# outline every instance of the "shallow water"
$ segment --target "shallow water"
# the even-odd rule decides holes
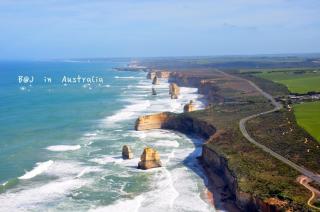
[[[119,72],[113,71],[112,67],[124,65],[127,61],[110,61],[101,63],[63,63],[59,62],[35,63],[10,63],[0,64],[1,79],[7,79],[1,83],[1,98],[5,100],[0,104],[0,128],[1,132],[0,155],[0,181],[2,185],[0,191],[0,211],[41,211],[45,210],[56,211],[62,210],[77,211],[215,211],[205,200],[203,173],[196,159],[200,152],[201,141],[175,132],[164,130],[154,130],[139,132],[133,130],[135,119],[141,115],[165,111],[182,112],[183,105],[191,100],[195,102],[198,108],[204,107],[195,88],[181,88],[181,97],[177,100],[170,100],[168,92],[168,84],[164,79],[156,86],[157,96],[150,95],[152,86],[145,73]],[[140,155],[146,146],[154,147],[159,151],[164,167],[144,171],[136,169]],[[67,74],[88,76],[95,75],[104,77],[104,83],[85,85],[81,84],[64,86],[58,79]],[[57,81],[48,85],[39,81],[31,86],[18,84],[16,80],[18,74],[36,75],[39,80],[47,74]],[[121,160],[121,149],[124,144],[131,145],[135,158],[131,160]]]

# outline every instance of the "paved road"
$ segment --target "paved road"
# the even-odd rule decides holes
[[[271,113],[279,110],[283,107],[280,103],[276,102],[274,98],[269,94],[265,92],[261,89],[255,84],[252,81],[248,80],[222,72],[220,72],[230,77],[235,78],[241,79],[246,81],[252,86],[266,98],[274,105],[274,109],[260,113],[249,116],[244,118],[240,120],[239,125],[240,130],[244,137],[250,142],[269,154],[290,166],[302,174],[308,177],[314,181],[320,184],[320,175],[312,172],[303,167],[300,166],[291,161],[277,153],[265,146],[259,143],[250,136],[245,127],[245,123],[249,120],[265,114]]]

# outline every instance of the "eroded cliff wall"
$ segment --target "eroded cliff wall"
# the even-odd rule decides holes
[[[211,174],[217,176],[223,180],[224,184],[219,192],[223,193],[225,195],[223,201],[233,202],[240,211],[278,211],[275,206],[267,204],[260,199],[253,196],[247,193],[240,192],[238,189],[236,175],[229,169],[226,157],[219,155],[216,151],[209,147],[208,143],[203,144],[201,159],[205,169],[209,172],[208,177],[210,178]],[[143,130],[160,129],[164,129],[175,130],[186,134],[190,134],[192,133],[197,135],[208,141],[214,139],[216,131],[216,128],[204,121],[199,120],[186,114],[178,114],[166,112],[138,117],[134,128],[139,131]],[[216,179],[210,179],[213,181]]]
[[[148,115],[139,117],[136,121],[135,130],[142,131],[140,130],[161,129],[167,129],[179,131],[188,134],[193,133],[198,135],[205,139],[207,139],[216,132],[215,127],[211,125],[204,121],[198,120],[189,116],[182,114],[176,114],[168,112],[158,113],[159,114]]]

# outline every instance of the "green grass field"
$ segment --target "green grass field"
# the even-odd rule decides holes
[[[320,142],[320,102],[309,102],[311,103],[306,103],[294,105],[294,111],[296,118],[298,124],[313,136],[316,140]]]
[[[259,73],[255,75],[284,85],[287,86],[291,93],[306,93],[310,91],[315,91],[320,92],[320,71],[318,70],[308,70],[304,72],[299,72],[299,70],[288,70],[278,71],[274,71],[266,70]]]

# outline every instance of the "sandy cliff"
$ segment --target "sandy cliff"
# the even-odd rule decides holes
[[[185,105],[184,108],[184,112],[191,112],[196,110],[195,106],[194,105],[192,100],[190,100],[190,102]]]
[[[154,149],[149,147],[145,147],[143,152],[140,158],[140,162],[138,164],[138,168],[141,169],[145,170],[148,169],[160,167],[162,166],[162,164],[160,160],[160,156],[158,152]]]
[[[201,160],[204,167],[208,173],[208,176],[219,176],[224,184],[217,190],[212,193],[219,192],[222,197],[222,201],[235,204],[234,208],[241,208],[239,209],[233,209],[233,211],[278,211],[276,206],[266,203],[260,199],[253,196],[247,193],[239,192],[237,185],[237,179],[228,166],[228,161],[225,157],[220,155],[212,149],[208,147],[205,142],[203,146]],[[213,139],[217,139],[215,135],[216,131],[216,128],[206,122],[198,120],[187,115],[177,114],[166,112],[139,117],[136,122],[135,129],[139,131],[141,130],[160,129],[166,129],[175,130],[187,134],[195,134],[208,141]],[[212,179],[214,182],[216,179]]]
[[[159,129],[165,129],[176,130],[187,134],[194,133],[200,136],[205,139],[207,139],[214,134],[216,130],[214,126],[211,125],[206,122],[192,118],[188,116],[181,115],[168,112],[164,112],[156,114],[143,116],[142,116],[137,119],[135,125],[135,130],[142,131],[142,130]]]
[[[149,72],[148,71],[147,78],[148,79],[153,79],[156,75],[159,78],[164,78],[166,79],[170,77],[171,72],[167,71],[159,70],[153,70]]]
[[[281,207],[277,207],[277,205],[273,204],[273,201],[263,200],[250,194],[239,191],[238,184],[238,180],[236,176],[229,167],[227,156],[221,155],[212,148],[209,147],[209,143],[215,141],[215,139],[220,139],[219,133],[216,133],[216,128],[206,122],[189,115],[188,113],[184,114],[176,114],[168,112],[161,113],[139,117],[136,122],[135,127],[136,130],[164,129],[175,130],[187,134],[195,134],[201,137],[206,141],[203,146],[202,150],[201,161],[207,172],[208,176],[213,182],[217,180],[217,176],[221,184],[212,191],[214,193],[219,192],[221,197],[220,200],[233,205],[231,211],[281,211]],[[172,83],[175,83],[180,86],[197,87],[200,93],[205,95],[210,100],[217,102],[223,101],[223,97],[218,94],[219,89],[214,80],[208,80],[201,76],[189,76],[181,72],[172,72],[168,80]]]
[[[177,99],[180,94],[180,90],[179,86],[175,83],[170,83],[169,88],[169,92],[171,99]]]

